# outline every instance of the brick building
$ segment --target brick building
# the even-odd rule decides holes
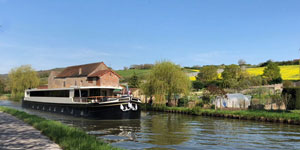
[[[112,87],[120,87],[119,83],[120,75],[119,75],[115,72],[106,66],[103,62],[98,62],[100,63],[95,63],[68,67],[61,72],[58,72],[52,71],[49,76],[48,81],[48,88],[66,88],[74,86],[83,86],[87,87],[88,86],[93,87],[91,86]]]

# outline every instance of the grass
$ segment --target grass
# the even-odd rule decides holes
[[[126,78],[130,78],[135,72],[136,74],[136,75],[140,77],[144,77],[146,75],[150,72],[150,69],[130,69],[128,70],[117,70],[116,73],[117,73],[122,76],[122,77],[126,79]]]
[[[146,110],[159,111],[176,113],[180,113],[193,115],[206,116],[210,116],[221,117],[238,119],[253,120],[262,121],[277,122],[293,124],[297,124],[300,125],[300,111],[289,111],[291,112],[283,111],[276,111],[256,110],[223,110],[205,109],[198,107],[193,108],[181,107],[176,107],[156,106],[142,105],[142,109]]]
[[[0,100],[8,100],[10,98],[10,94],[2,94],[4,95],[0,95]]]
[[[2,111],[10,114],[31,125],[35,128],[39,130],[46,136],[59,145],[62,149],[67,150],[105,150],[109,149],[114,150],[119,150],[119,148],[115,148],[105,142],[98,139],[94,136],[86,134],[83,130],[65,125],[59,122],[51,120],[48,120],[38,116],[28,114],[22,111],[18,111],[18,110],[6,107],[0,106],[0,111]]]

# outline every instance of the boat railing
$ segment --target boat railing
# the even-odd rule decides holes
[[[91,96],[89,97],[88,98],[89,102],[103,102],[116,100],[120,99],[120,96]]]
[[[75,102],[88,102],[88,98],[86,97],[76,97],[72,100]]]

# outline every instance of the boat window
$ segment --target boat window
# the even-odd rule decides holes
[[[88,97],[88,91],[86,90],[81,90],[81,97]]]
[[[90,89],[90,96],[101,96],[100,93],[100,89]]]
[[[55,91],[31,91],[30,94],[31,97],[69,97],[69,90],[59,90]]]
[[[75,90],[74,98],[75,97],[80,97],[79,90]]]
[[[86,90],[81,90],[81,97],[88,97],[88,91]],[[75,97],[80,97],[80,95],[79,90],[75,90],[74,98]]]

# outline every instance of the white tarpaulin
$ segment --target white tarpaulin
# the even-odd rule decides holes
[[[251,96],[247,95],[245,95],[238,93],[234,93],[236,94],[226,94],[226,97],[222,97],[218,96],[213,102],[213,103],[217,108],[221,108],[219,107],[222,106],[222,108],[248,108],[249,105],[250,107]]]

